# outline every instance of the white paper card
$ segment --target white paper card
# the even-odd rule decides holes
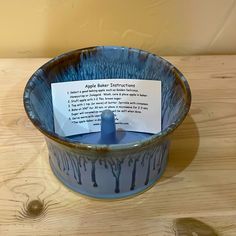
[[[100,117],[103,110],[109,109],[115,113],[116,128],[131,131],[153,133],[157,133],[161,131],[161,82],[152,80],[126,79],[103,79],[99,80],[90,80],[54,83],[51,84],[55,132],[59,135],[64,136],[68,136],[87,133],[100,131]]]

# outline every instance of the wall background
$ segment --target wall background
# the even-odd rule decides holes
[[[83,47],[98,45],[122,45],[144,49],[160,55],[218,54],[236,54],[236,0],[0,0],[0,57],[51,57],[66,51]]]

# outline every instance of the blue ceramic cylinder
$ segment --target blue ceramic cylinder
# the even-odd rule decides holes
[[[45,64],[34,73],[26,85],[24,93],[24,104],[26,112],[33,123],[45,136],[49,152],[49,159],[51,167],[55,175],[68,187],[78,192],[88,196],[103,199],[115,199],[134,195],[143,191],[153,185],[161,176],[166,167],[170,142],[169,136],[185,118],[189,110],[191,101],[191,94],[189,86],[185,78],[175,67],[165,60],[155,55],[141,50],[123,47],[100,46],[82,49],[70,52],[57,57]],[[109,78],[153,80],[161,80],[162,84],[162,130],[160,133],[151,135],[136,142],[124,144],[109,144],[111,145],[81,143],[68,137],[61,137],[54,132],[53,113],[51,93],[51,83],[82,80],[101,79],[110,79]]]

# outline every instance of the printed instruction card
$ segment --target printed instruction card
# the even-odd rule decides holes
[[[121,129],[127,131],[132,131],[150,133],[157,133],[161,131],[161,81],[151,80],[129,79],[103,79],[99,80],[87,80],[67,82],[55,83],[51,83],[55,133],[59,135],[64,136],[68,136],[100,131],[101,111],[108,109],[114,112],[115,116],[116,129]]]

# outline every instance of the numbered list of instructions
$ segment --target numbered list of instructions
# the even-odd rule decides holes
[[[157,133],[161,131],[161,82],[152,80],[126,79],[103,79],[101,80],[92,80],[65,82],[51,84],[55,132],[62,136],[68,136],[100,131],[101,114],[103,110],[109,109],[114,112],[115,116],[116,128],[131,131],[153,133]]]

